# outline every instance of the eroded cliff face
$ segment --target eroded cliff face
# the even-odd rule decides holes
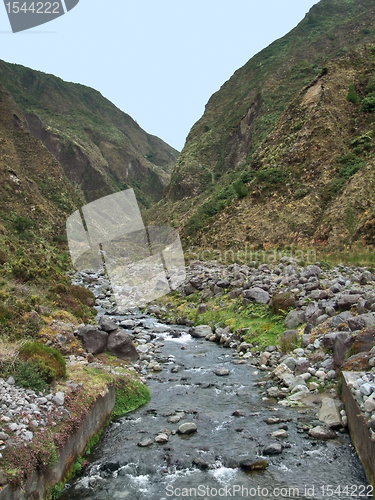
[[[28,230],[38,237],[46,237],[51,240],[54,235],[63,235],[66,215],[71,213],[83,199],[65,175],[60,165],[39,140],[34,137],[29,130],[26,118],[9,93],[0,85],[0,197],[1,201],[0,212],[0,234],[2,238],[3,249],[11,243],[5,239],[15,233],[21,233]]]
[[[375,98],[375,45],[370,44],[360,49],[351,51],[344,57],[327,64],[326,68],[292,99],[270,133],[253,153],[249,164],[219,180],[220,191],[199,194],[194,200],[164,200],[164,215],[176,209],[174,221],[180,228],[188,244],[196,244],[212,248],[251,245],[255,248],[266,248],[291,244],[306,245],[343,246],[358,240],[369,245],[374,245],[375,207]],[[239,162],[243,158],[246,141],[251,140],[251,129],[257,110],[257,100],[244,117],[232,146],[232,154]],[[349,88],[355,93],[354,102],[349,96]],[[238,182],[243,186],[239,191]]]
[[[60,163],[66,175],[74,185],[83,195],[85,201],[89,202],[122,189],[133,188],[142,206],[148,207],[162,198],[164,190],[170,179],[170,173],[179,153],[157,137],[148,134],[128,115],[122,112],[95,90],[77,84],[67,83],[56,77],[16,65],[0,62],[0,80],[25,114],[31,133],[40,140]]]
[[[200,242],[211,238],[218,244],[225,241],[224,234],[233,234],[235,241],[251,240],[257,245],[286,241],[323,241],[329,244],[337,239],[335,233],[344,233],[340,225],[352,208],[347,206],[345,200],[341,201],[341,212],[336,208],[331,218],[325,218],[325,213],[354,181],[350,176],[336,176],[339,168],[345,169],[338,157],[352,153],[347,142],[371,129],[364,125],[347,127],[346,119],[361,121],[366,114],[353,115],[359,108],[346,100],[348,88],[356,79],[357,91],[362,83],[357,79],[355,52],[366,45],[370,47],[374,40],[375,5],[369,0],[347,1],[321,0],[291,32],[262,51],[241,68],[210,98],[202,117],[192,128],[173,172],[170,185],[164,199],[150,210],[148,216],[150,221],[159,223],[171,221],[182,230],[188,241]],[[332,84],[341,86],[341,100],[323,87],[336,71],[333,61],[342,61],[342,69]],[[360,68],[362,81],[368,81],[372,66],[372,54],[369,48]],[[237,207],[252,219],[242,232],[235,224]],[[307,193],[325,184],[329,192],[336,192],[334,197],[319,195],[317,201]],[[277,168],[274,180],[270,171],[254,177],[251,172],[269,168]],[[335,122],[336,105],[345,116]],[[283,223],[284,214],[286,199],[291,205]],[[257,212],[249,211],[247,205],[257,205]],[[332,217],[339,217],[341,223],[333,223]],[[363,87],[359,99],[366,98]],[[360,237],[360,231],[355,230],[355,238]],[[320,130],[326,129],[324,134],[318,135]],[[246,197],[246,187],[251,192]],[[288,127],[292,122],[294,129]]]

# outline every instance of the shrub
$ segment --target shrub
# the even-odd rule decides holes
[[[366,112],[369,113],[374,111],[375,109],[375,96],[371,96],[363,99],[363,100],[360,107],[360,111]]]
[[[34,224],[33,221],[26,217],[19,216],[15,216],[13,220],[13,225],[17,232],[22,232],[33,227]]]
[[[347,96],[347,100],[352,103],[356,104],[359,102],[359,98],[355,90],[354,84],[350,84],[348,90]]]
[[[310,191],[310,189],[308,188],[301,188],[297,190],[296,191],[294,194],[294,198],[297,199],[301,199],[308,195]]]
[[[93,306],[95,302],[95,296],[91,291],[86,288],[82,286],[76,285],[74,285],[70,287],[70,289],[69,294],[80,301],[83,304],[89,306]]]
[[[341,166],[338,172],[339,176],[347,180],[355,174],[365,163],[365,162],[353,154],[345,155],[338,159],[338,163],[342,165]]]
[[[66,376],[66,366],[65,359],[58,350],[49,347],[37,342],[28,342],[20,349],[20,359],[23,361],[29,361],[35,364],[41,376],[48,384],[60,378]]]
[[[375,92],[375,74],[373,74],[370,78],[368,83],[365,89],[366,94],[370,94]]]
[[[342,178],[334,177],[330,182],[326,188],[330,197],[334,197],[342,188],[345,184],[345,180]]]
[[[247,195],[249,191],[247,187],[242,180],[238,180],[233,183],[233,185],[234,189],[238,197],[238,198],[242,198],[246,196]]]
[[[266,169],[258,171],[256,175],[257,179],[262,182],[264,182],[267,184],[279,184],[284,182],[287,176],[287,175],[282,169],[276,168],[266,168]]]
[[[0,265],[4,265],[7,262],[8,258],[7,253],[3,250],[0,249]]]
[[[32,361],[28,360],[30,361],[16,363],[15,367],[15,371],[13,375],[17,385],[25,388],[26,389],[31,389],[37,392],[42,392],[48,389],[48,384],[45,379],[45,370],[43,366],[37,361]]]
[[[7,305],[0,304],[0,324],[5,324],[14,317],[14,312],[11,308],[6,306]]]
[[[283,334],[279,342],[282,353],[285,354],[297,348],[301,345],[300,339],[297,331],[292,330],[288,330],[283,333]]]

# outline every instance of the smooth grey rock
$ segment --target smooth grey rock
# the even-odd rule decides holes
[[[281,454],[283,450],[283,448],[281,444],[276,442],[277,443],[271,443],[264,448],[263,450],[263,454],[266,455],[274,455]]]
[[[208,325],[198,325],[198,326],[191,328],[189,332],[192,337],[200,338],[204,338],[209,335],[213,335],[212,328]]]
[[[55,396],[53,397],[52,401],[58,406],[63,406],[65,398],[65,396],[64,392],[60,391],[61,392],[57,392]]]
[[[342,406],[341,402],[328,397],[323,398],[321,407],[317,414],[317,418],[323,423],[329,427],[333,429],[338,429],[342,427],[342,421],[340,413]]]
[[[310,436],[315,438],[324,440],[329,439],[333,439],[337,438],[337,433],[328,427],[324,426],[316,426],[309,431]]]
[[[180,425],[177,432],[180,434],[190,434],[196,432],[197,432],[197,427],[195,423],[194,423],[187,422],[181,425]]]
[[[176,423],[180,421],[181,419],[182,418],[178,415],[173,415],[167,418],[167,422],[172,423]]]
[[[155,442],[160,444],[164,444],[168,442],[169,440],[169,439],[168,435],[164,433],[159,433],[155,438]]]
[[[130,319],[126,320],[124,320],[120,322],[120,326],[127,329],[131,329],[135,327],[135,321]]]
[[[137,446],[142,447],[147,447],[153,444],[153,440],[149,438],[150,439],[145,439],[137,443]]]
[[[280,429],[276,431],[275,430],[272,434],[271,432],[271,437],[276,438],[286,438],[288,437],[288,433],[284,429]]]
[[[290,311],[286,317],[285,320],[285,325],[287,329],[293,329],[300,325],[304,323],[306,319],[304,310],[302,311],[294,309],[295,310]]]
[[[218,376],[225,376],[229,375],[230,371],[226,368],[222,367],[218,367],[218,368],[213,369],[213,373]]]
[[[254,301],[258,303],[267,304],[270,300],[270,296],[268,292],[259,287],[254,287],[249,289],[242,292],[242,296],[247,299]]]

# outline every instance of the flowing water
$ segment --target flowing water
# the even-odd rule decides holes
[[[148,381],[151,394],[151,402],[108,426],[92,455],[92,463],[75,483],[66,488],[61,499],[66,500],[113,500],[117,499],[140,500],[162,500],[182,498],[254,498],[258,499],[279,498],[330,498],[368,497],[369,488],[364,471],[347,434],[340,434],[337,440],[316,441],[309,438],[302,428],[315,422],[316,408],[283,408],[274,400],[263,400],[258,385],[264,375],[249,364],[236,364],[233,351],[206,341],[191,338],[184,327],[176,326],[182,335],[177,339],[166,333],[160,333],[155,341],[157,346],[156,354],[164,369]],[[282,426],[286,428],[289,437],[279,440],[283,445],[282,454],[267,456],[262,453],[266,445],[278,441],[269,435]],[[244,472],[238,465],[243,461],[254,462],[266,458],[270,466],[264,471]],[[138,443],[148,438],[153,440],[164,429],[171,431],[168,443],[160,444],[154,443],[148,447],[138,447]],[[197,424],[197,432],[187,435],[173,433],[185,421]],[[284,422],[277,425],[267,425],[263,419],[277,416]],[[219,367],[229,368],[229,376],[218,376],[212,371]],[[171,423],[166,420],[172,415],[182,417],[179,422]],[[331,484],[334,490],[321,488]],[[148,318],[149,323],[156,322],[155,318]]]

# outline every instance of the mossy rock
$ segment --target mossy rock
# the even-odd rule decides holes
[[[370,326],[370,327],[363,329],[357,336],[355,341],[352,346],[351,350],[354,354],[363,353],[370,351],[375,344],[375,326]]]
[[[368,353],[363,352],[351,356],[346,361],[341,367],[342,372],[343,371],[366,371],[370,369],[370,367],[369,363],[370,357]]]
[[[294,307],[296,301],[294,294],[288,292],[279,293],[274,295],[271,302],[271,309],[274,314],[282,314],[288,311],[289,307]]]

